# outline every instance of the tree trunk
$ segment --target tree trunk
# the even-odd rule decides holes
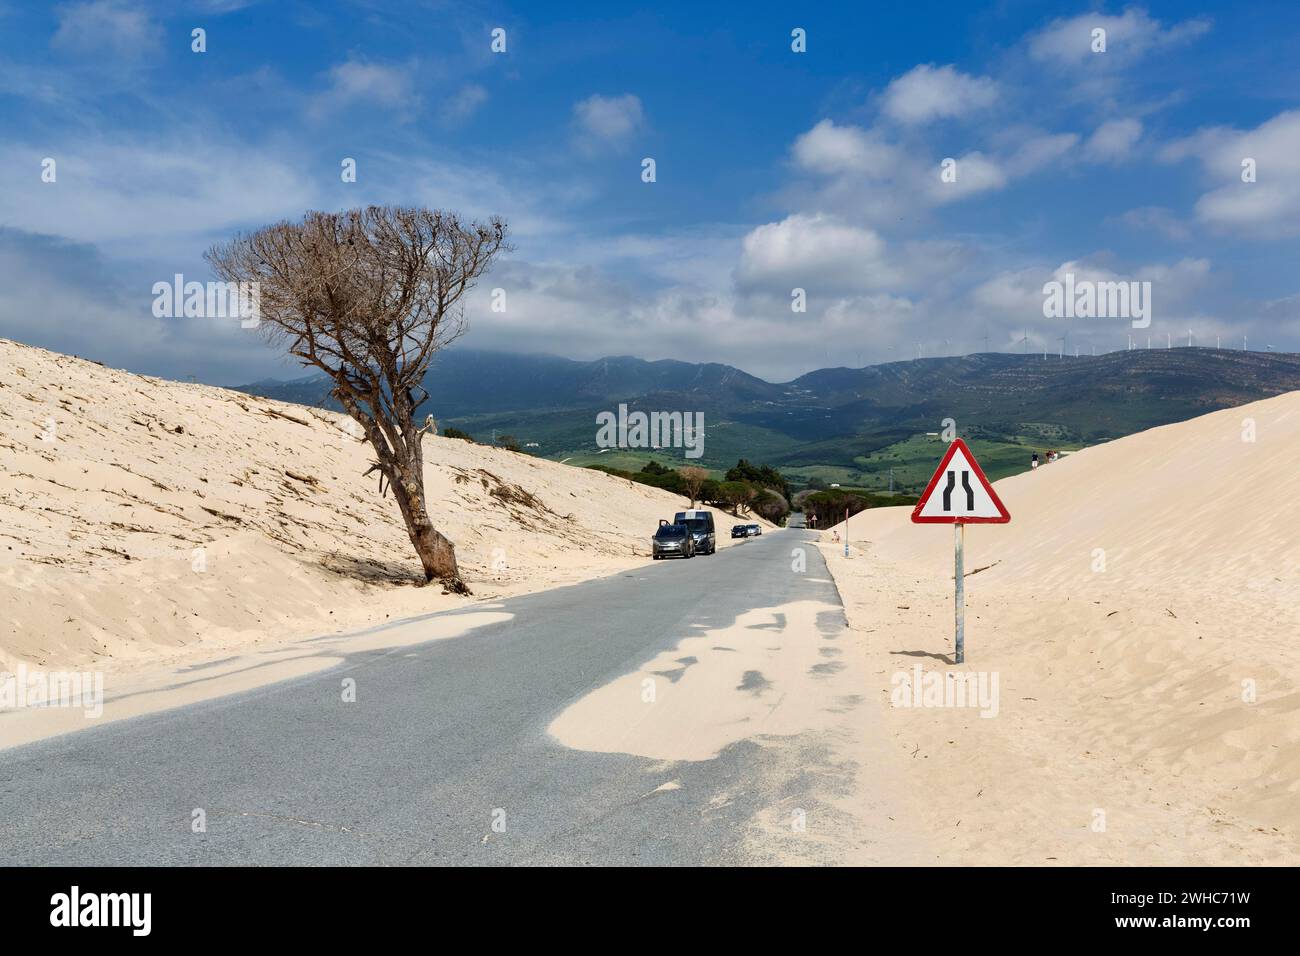
[[[400,510],[411,542],[422,564],[426,582],[439,579],[449,592],[468,595],[470,591],[460,578],[453,543],[433,527],[426,505],[423,479],[422,434],[411,422],[411,403],[409,394],[404,394],[406,401],[398,404],[394,421],[362,412],[355,395],[345,383],[340,383],[334,392],[351,416],[361,424],[378,459],[376,465],[387,479]],[[363,398],[372,409],[381,409],[382,405],[376,393]]]
[[[411,478],[409,472],[404,479],[393,483],[393,492],[403,516],[411,543],[420,559],[424,571],[426,582],[439,579],[450,592],[467,595],[471,593],[459,576],[453,543],[434,528],[429,518],[424,499],[424,490],[421,484]]]

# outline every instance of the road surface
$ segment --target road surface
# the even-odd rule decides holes
[[[807,573],[791,573],[790,549],[815,537],[805,530],[786,530],[746,541],[712,556],[654,563],[609,578],[498,602],[513,618],[451,639],[353,655],[331,670],[229,696],[0,751],[0,864],[141,865],[286,864],[707,864],[764,862],[764,843],[755,839],[755,816],[781,798],[816,805],[817,768],[828,760],[817,738],[787,742],[785,750],[742,739],[712,759],[674,764],[634,756],[567,749],[547,734],[547,726],[565,707],[704,627],[724,627],[750,609],[810,598],[838,608],[817,618],[821,638],[832,639],[845,627],[839,597],[816,547],[806,546]],[[341,703],[341,677],[357,679],[357,702]],[[505,833],[493,831],[494,811],[504,811]],[[196,833],[191,823],[201,808],[206,830]],[[752,639],[772,640],[771,628]]]

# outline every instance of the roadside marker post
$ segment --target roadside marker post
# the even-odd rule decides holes
[[[991,486],[971,451],[962,439],[958,438],[952,442],[912,512],[911,519],[915,524],[949,523],[954,525],[954,569],[955,591],[954,623],[955,635],[955,664],[964,663],[964,603],[964,526],[969,523],[1008,523],[1011,519],[1009,513]],[[942,480],[942,490],[936,494]]]

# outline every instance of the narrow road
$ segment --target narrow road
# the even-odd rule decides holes
[[[838,594],[808,531],[789,530],[751,539],[709,557],[653,563],[618,576],[499,602],[513,618],[449,639],[353,656],[329,671],[0,752],[0,864],[211,864],[709,864],[763,861],[752,820],[779,798],[815,803],[816,769],[827,760],[821,740],[800,738],[792,755],[746,738],[711,759],[676,763],[566,748],[547,734],[547,726],[568,705],[703,630],[730,626],[745,611],[811,599],[832,606],[817,617],[816,635],[786,633],[776,626],[753,630],[753,641],[834,639],[845,626]],[[357,700],[344,704],[339,687],[346,676],[356,679]],[[806,555],[807,573],[791,573],[794,547]],[[191,823],[201,808],[206,830],[195,833]],[[505,832],[493,830],[494,811]]]

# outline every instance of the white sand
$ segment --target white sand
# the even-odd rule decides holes
[[[739,789],[710,792],[707,813],[758,793],[765,798],[745,830],[746,861],[797,864],[920,864],[929,860],[906,804],[900,777],[891,765],[877,717],[867,711],[862,689],[869,681],[864,642],[851,631],[822,635],[817,615],[837,612],[839,606],[806,600],[746,611],[725,627],[698,630],[636,669],[575,701],[552,722],[549,731],[562,745],[590,751],[630,754],[661,761],[665,786],[679,787],[680,763],[712,760],[731,744],[749,740],[762,749],[762,759],[748,762]]]
[[[995,486],[1013,516],[1010,525],[970,526],[966,532],[966,665],[956,669],[938,659],[952,652],[952,529],[911,524],[905,508],[874,510],[850,520],[851,558],[823,534],[823,548],[855,628],[865,639],[872,694],[880,702],[915,804],[935,840],[936,863],[1198,864],[1295,863],[1300,859],[1300,434],[1300,393],[1292,393],[1093,447]],[[891,677],[919,663],[928,671],[996,672],[1000,678],[1000,713],[986,720],[970,710],[893,707]],[[1244,421],[1253,419],[1257,440],[1243,441]],[[1243,701],[1244,682],[1254,682],[1256,702]]]
[[[434,586],[419,587],[420,568],[392,499],[379,497],[377,476],[361,479],[371,460],[368,447],[348,434],[346,417],[215,388],[144,377],[0,339],[0,667],[91,668],[109,673],[108,689],[162,681],[201,661],[279,647],[311,635],[336,634],[469,603]],[[456,440],[432,436],[425,443],[427,491],[436,526],[455,543],[462,572],[477,601],[558,586],[646,563],[656,523],[689,503],[671,494],[601,473]],[[730,517],[719,513],[719,545],[727,548]]]

